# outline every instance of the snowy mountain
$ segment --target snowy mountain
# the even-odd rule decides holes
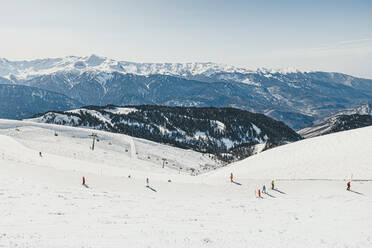
[[[348,109],[340,112],[334,115],[316,123],[316,125],[311,126],[298,131],[301,136],[305,138],[309,138],[341,131],[349,130],[368,126],[372,126],[372,112],[370,104],[366,104],[353,109]]]
[[[0,59],[0,83],[31,86],[63,94],[85,105],[128,105],[149,104],[173,106],[197,106],[234,107],[254,112],[266,114],[285,123],[296,130],[313,125],[314,121],[330,116],[342,110],[352,108],[372,102],[372,80],[358,78],[339,73],[315,72],[305,72],[297,70],[276,70],[260,69],[253,71],[249,69],[210,63],[138,63],[119,61],[93,55],[88,57],[70,57],[51,59],[43,59],[28,61],[11,61],[4,59]]]
[[[125,74],[146,75],[151,75],[156,74],[182,76],[185,77],[200,75],[208,76],[217,72],[240,73],[248,73],[253,71],[245,68],[240,68],[232,66],[208,62],[206,63],[139,63],[123,61],[119,61],[95,55],[94,55],[84,57],[72,56],[61,58],[53,58],[24,61],[10,61],[6,59],[0,59],[0,77],[4,77],[10,79],[15,79],[20,80],[25,79],[29,79],[36,76],[45,75],[49,75],[58,72],[82,73],[87,72],[107,72],[105,73],[120,72]]]
[[[206,164],[214,163],[213,159],[196,152],[167,146],[121,134],[95,131],[100,139],[94,151],[90,149],[92,130],[23,121],[0,120],[0,204],[1,222],[0,247],[62,247],[66,248],[83,247],[121,247],[125,244],[134,248],[149,247],[160,248],[189,247],[238,247],[284,248],[293,247],[372,247],[371,181],[372,175],[372,142],[372,127],[363,128],[309,139],[274,148],[223,168],[214,170],[212,166],[208,166],[212,171],[193,177],[191,168],[202,171]],[[257,198],[257,192],[265,184],[268,192]],[[345,190],[346,180],[355,179],[351,181],[351,191]],[[275,188],[270,190],[271,179],[275,179]],[[172,161],[162,166],[162,158]],[[234,176],[234,184],[229,179],[231,171]],[[86,178],[86,184],[82,186],[82,177]],[[149,187],[145,186],[149,177]]]
[[[36,122],[57,124],[78,127],[84,127],[126,134],[165,144],[171,144],[175,146],[213,154],[222,161],[229,162],[247,157],[257,152],[258,146],[260,150],[302,139],[298,134],[282,123],[261,114],[256,114],[241,110],[228,108],[167,107],[143,105],[122,107],[111,106],[103,107],[88,107],[62,112],[48,112],[31,120]]]

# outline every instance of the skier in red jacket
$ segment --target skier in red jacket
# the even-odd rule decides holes
[[[231,173],[230,178],[231,182],[233,182],[233,173]]]
[[[350,181],[348,181],[347,186],[347,190],[350,190],[351,185]]]
[[[82,177],[82,185],[85,185],[85,177]]]

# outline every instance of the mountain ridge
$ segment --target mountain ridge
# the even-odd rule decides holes
[[[0,83],[29,86],[43,89],[63,94],[85,105],[133,105],[146,104],[176,106],[223,107],[232,107],[259,113],[263,113],[279,121],[283,121],[292,128],[298,130],[312,125],[317,121],[345,109],[352,108],[368,103],[372,103],[372,80],[353,77],[342,73],[312,72],[301,72],[295,69],[281,72],[266,69],[252,70],[230,66],[223,67],[213,63],[144,63],[122,62],[92,55],[88,57],[79,57],[73,56],[62,58],[12,62],[4,59],[0,61]]]
[[[71,56],[51,58],[23,60],[9,60],[5,58],[0,58],[0,76],[10,79],[12,75],[17,78],[26,80],[28,75],[37,76],[49,74],[60,71],[78,71],[83,72],[87,71],[120,72],[125,74],[128,73],[139,75],[145,75],[158,74],[188,77],[198,75],[204,75],[209,76],[212,74],[220,72],[237,73],[244,73],[242,74],[253,73],[270,74],[279,73],[283,74],[296,73],[313,72],[313,70],[302,70],[292,67],[277,69],[259,68],[255,69],[251,69],[247,67],[229,65],[221,63],[207,62],[156,62],[152,63],[148,62],[133,62],[122,60],[117,60],[93,54],[89,56]]]

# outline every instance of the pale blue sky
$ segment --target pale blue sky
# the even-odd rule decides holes
[[[55,0],[2,0],[0,11],[0,57],[11,59],[26,59],[75,55],[86,55],[95,54],[122,60],[141,62],[204,62],[209,61],[247,67],[254,69],[258,67],[277,68],[295,67],[301,69],[306,69],[343,72],[372,79],[372,1],[345,0],[331,1],[299,1],[261,0],[255,1],[229,0],[191,0],[185,1],[171,0],[135,1]]]

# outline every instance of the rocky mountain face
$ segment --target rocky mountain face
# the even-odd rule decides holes
[[[366,104],[353,109],[348,109],[340,112],[335,115],[328,118],[322,121],[311,127],[305,128],[299,131],[298,133],[305,138],[309,138],[341,131],[349,130],[368,126],[372,126],[372,105]]]
[[[62,94],[44,90],[39,88],[30,87],[19,85],[12,85],[0,84],[0,115],[2,118],[17,119],[25,118],[33,116],[36,113],[42,111],[47,111],[51,109],[60,110],[60,111],[78,107],[83,105],[77,101],[70,98]]]
[[[358,78],[339,73],[315,72],[303,72],[296,70],[285,70],[279,71],[260,69],[255,71],[244,68],[208,63],[137,63],[114,60],[93,55],[88,57],[72,57],[26,61],[11,61],[0,58],[0,84],[4,83],[34,87],[62,94],[85,105],[105,105],[110,104],[121,105],[148,104],[174,106],[199,106],[232,107],[259,113],[263,113],[271,117],[284,122],[296,130],[313,125],[314,121],[327,117],[345,109],[351,108],[372,102],[372,80]]]
[[[366,105],[359,106],[355,108],[351,109],[348,109],[338,112],[337,115],[350,115],[354,114],[363,115],[372,115],[372,104],[364,104]]]
[[[92,106],[64,112],[49,112],[30,120],[38,122],[58,124],[79,127],[85,127],[130,135],[166,144],[170,144],[181,148],[190,149],[202,152],[214,154],[222,161],[229,162],[247,157],[260,150],[302,139],[298,134],[281,122],[276,121],[262,114],[257,114],[233,108],[218,108],[208,107],[204,108],[186,107],[170,107],[149,105],[118,107],[112,106],[100,107]]]

